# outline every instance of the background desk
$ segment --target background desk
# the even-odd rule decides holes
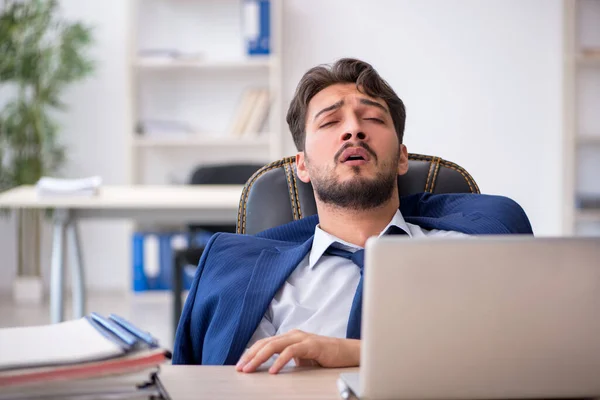
[[[76,221],[82,218],[113,218],[155,222],[213,224],[234,223],[237,218],[237,211],[243,186],[206,185],[196,186],[103,186],[97,196],[90,197],[74,196],[38,196],[34,186],[21,186],[0,194],[0,208],[54,209],[53,220],[53,240],[50,289],[50,316],[53,323],[64,320],[63,304],[64,276],[64,239],[66,234],[69,247],[72,252],[73,314],[75,318],[85,315],[85,289],[83,260]]]
[[[358,372],[358,368],[336,369],[310,368],[290,369],[276,375],[272,375],[265,371],[249,374],[239,373],[231,366],[177,366],[167,365],[161,367],[158,377],[160,383],[167,392],[171,400],[203,399],[244,400],[294,399],[303,400],[317,399],[324,400],[337,400],[341,399],[336,383],[339,373]]]

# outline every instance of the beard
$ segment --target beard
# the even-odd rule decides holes
[[[378,207],[384,204],[393,196],[396,186],[395,184],[398,178],[397,167],[397,160],[393,160],[396,162],[384,162],[374,178],[368,178],[359,176],[361,166],[353,166],[352,169],[356,176],[344,182],[339,182],[333,168],[311,170],[311,181],[317,197],[324,203],[347,209],[358,210],[365,210]]]

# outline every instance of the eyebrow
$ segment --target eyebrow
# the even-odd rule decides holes
[[[313,120],[313,122],[322,114],[326,112],[331,111],[335,109],[339,109],[344,103],[344,102],[345,101],[341,100],[329,106],[325,108],[324,108],[318,112],[315,116]]]
[[[343,106],[344,102],[345,101],[341,100],[321,110],[317,113],[313,119],[313,121],[317,121],[316,120],[321,114],[337,109],[341,108]],[[365,98],[361,98],[360,103],[365,105],[372,106],[376,107],[382,110],[386,113],[389,114],[389,112],[384,106],[379,103]]]
[[[379,103],[365,98],[361,98],[360,101],[361,104],[372,106],[379,108],[388,114],[389,114],[389,112],[384,106]]]

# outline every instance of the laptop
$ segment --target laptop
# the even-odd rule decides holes
[[[366,249],[360,373],[342,374],[337,384],[350,390],[349,394],[362,399],[442,399],[576,398],[600,396],[600,238],[538,238],[519,236],[495,236],[466,239],[406,239],[391,236],[368,239]]]

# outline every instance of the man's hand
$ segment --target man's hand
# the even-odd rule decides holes
[[[293,358],[297,366],[317,365],[331,368],[360,366],[360,340],[334,338],[307,333],[299,330],[293,330],[288,333],[259,340],[242,356],[236,366],[236,370],[240,372],[253,372],[275,354],[280,354],[268,371],[273,374],[277,373]]]

